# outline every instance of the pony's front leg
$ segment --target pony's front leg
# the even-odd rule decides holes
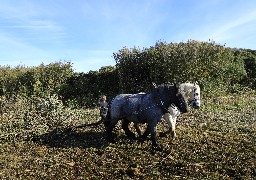
[[[175,130],[176,124],[176,122],[177,116],[173,115],[169,113],[166,113],[163,117],[163,119],[167,122],[169,126],[169,130],[165,132],[162,133],[161,136],[166,136],[166,134],[172,133],[172,135],[173,139],[177,137],[176,134]]]
[[[171,118],[173,119],[172,122],[171,130],[172,134],[172,138],[175,139],[177,137],[176,133],[175,129],[176,131],[176,121],[177,117],[175,116]]]

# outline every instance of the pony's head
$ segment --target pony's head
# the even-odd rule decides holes
[[[175,85],[177,84],[166,83],[168,84],[162,84],[156,87],[153,91],[156,101],[156,102],[161,101],[162,101],[162,106],[164,106],[167,110],[171,104],[174,103],[177,108],[178,106],[178,108],[181,113],[185,113],[188,112],[188,106],[186,98],[184,94],[179,92],[178,90],[179,88]]]
[[[200,108],[200,88],[197,82],[195,83],[183,83],[179,85],[179,91],[180,93],[185,95],[188,99],[189,103],[192,107],[197,109]]]
[[[199,109],[200,107],[200,88],[198,84],[196,83],[194,83],[192,91],[190,94],[190,100],[189,98],[190,105],[194,108]]]

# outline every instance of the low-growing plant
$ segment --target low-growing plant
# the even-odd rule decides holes
[[[55,93],[44,98],[35,96],[29,97],[19,96],[13,96],[9,98],[2,96],[1,97],[0,105],[1,109],[1,123],[0,125],[1,139],[5,141],[8,139],[12,141],[16,139],[20,139],[23,140],[27,138],[31,138],[36,135],[44,134],[57,128],[67,128],[71,126],[74,122],[86,118],[84,117],[85,111],[78,110],[72,110],[64,106],[63,103]]]

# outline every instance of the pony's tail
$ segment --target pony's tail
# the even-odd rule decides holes
[[[93,126],[97,126],[101,124],[102,122],[103,124],[103,118],[100,119],[100,120],[94,123],[87,124],[83,124],[78,126],[73,127],[75,128],[81,128]]]

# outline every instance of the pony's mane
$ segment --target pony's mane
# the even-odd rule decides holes
[[[185,96],[191,95],[192,92],[196,90],[200,95],[200,87],[196,81],[195,83],[187,82],[179,84],[176,85],[175,83],[171,83],[167,82],[169,83],[165,83],[158,85],[157,86],[154,82],[153,84],[154,88],[153,87],[153,92],[156,92],[157,90],[164,89],[166,90],[171,88],[175,88],[176,90],[176,94],[183,94]]]
[[[187,82],[185,83],[183,83],[179,84],[178,89],[179,92],[184,94],[184,93],[186,94],[191,93],[194,88],[195,90],[195,88],[200,90],[200,86],[196,83],[198,82],[195,83]]]

